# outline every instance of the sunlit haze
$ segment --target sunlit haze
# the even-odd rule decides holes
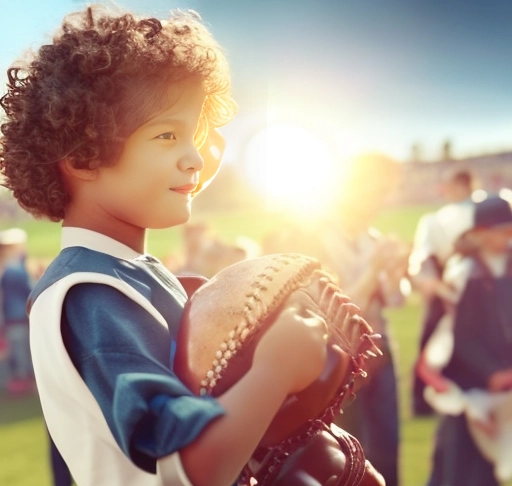
[[[334,147],[330,147],[310,131],[302,127],[297,126],[291,125],[271,125],[257,133],[249,142],[244,157],[250,182],[268,198],[270,203],[290,206],[301,212],[314,212],[325,208],[328,204],[332,194],[335,168],[334,163]]]
[[[225,50],[231,67],[233,94],[240,108],[239,114],[224,130],[227,143],[224,161],[245,168],[248,143],[270,122],[267,117],[270,106],[280,106],[294,120],[295,116],[322,121],[336,135],[333,143],[346,150],[379,151],[405,162],[410,158],[412,145],[417,145],[424,160],[437,160],[445,141],[449,139],[455,158],[512,149],[512,28],[512,2],[504,0],[432,0],[421,2],[406,0],[295,0],[246,2],[231,0],[115,0],[119,5],[138,13],[164,17],[170,8],[192,8],[199,12]],[[28,48],[35,47],[48,40],[65,13],[83,8],[86,0],[4,0],[0,23],[0,76],[5,77],[6,68]],[[307,141],[302,148],[294,148],[294,154],[314,152]],[[283,158],[283,150],[274,140],[272,150]],[[96,0],[109,5],[113,0]],[[269,194],[280,191],[268,188]],[[272,181],[281,179],[272,174]],[[281,187],[282,192],[293,189]]]

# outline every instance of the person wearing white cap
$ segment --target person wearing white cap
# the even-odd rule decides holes
[[[1,268],[0,279],[1,304],[0,309],[2,313],[3,331],[7,345],[7,351],[9,367],[9,377],[7,385],[8,392],[15,395],[35,390],[34,379],[29,344],[29,323],[26,308],[27,299],[32,289],[32,279],[26,265],[26,249],[27,235],[26,231],[20,228],[10,228],[0,232],[0,264]]]
[[[512,212],[510,203],[503,195],[490,195],[473,205],[473,227],[461,235],[454,246],[463,256],[460,266],[467,277],[463,280],[460,297],[452,313],[445,316],[426,344],[419,361],[418,372],[428,385],[425,390],[425,397],[430,405],[442,415],[437,434],[432,472],[428,486],[493,486],[509,484],[512,479],[512,300]]]

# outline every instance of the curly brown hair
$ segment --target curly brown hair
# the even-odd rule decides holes
[[[7,93],[0,100],[7,121],[1,125],[0,152],[0,171],[3,176],[2,185],[9,189],[22,207],[36,217],[46,217],[54,221],[63,220],[70,198],[59,170],[59,161],[68,158],[76,168],[91,168],[115,163],[121,153],[125,140],[159,105],[171,85],[184,79],[198,78],[203,81],[206,95],[197,136],[197,145],[201,144],[209,128],[222,126],[236,114],[236,105],[230,95],[230,76],[225,56],[196,12],[173,10],[167,20],[152,18],[137,18],[130,13],[112,12],[101,6],[89,6],[86,10],[68,15],[50,45],[43,45],[29,61],[15,63],[8,71]]]

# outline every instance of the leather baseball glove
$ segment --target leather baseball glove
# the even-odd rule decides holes
[[[365,360],[381,353],[374,341],[379,337],[359,314],[359,310],[339,288],[335,280],[315,259],[297,253],[281,253],[242,261],[224,269],[207,282],[195,282],[197,290],[185,276],[180,279],[191,295],[187,304],[179,333],[174,365],[175,372],[194,393],[219,396],[240,379],[250,368],[254,351],[259,340],[283,308],[298,300],[323,318],[328,325],[327,358],[325,367],[318,379],[303,391],[288,397],[276,415],[251,459],[240,476],[239,486],[248,486],[256,480],[258,486],[371,486],[384,485],[382,478],[365,458],[358,440],[332,423],[334,418],[340,412],[346,399],[354,397],[361,378],[366,376]]]

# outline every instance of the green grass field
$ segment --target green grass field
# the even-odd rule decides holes
[[[401,408],[401,448],[400,467],[403,486],[424,486],[428,477],[431,450],[436,422],[434,418],[413,418],[410,409],[410,398],[412,379],[412,367],[416,354],[420,322],[420,302],[417,295],[411,294],[405,306],[386,311],[390,322],[391,335],[395,343]],[[46,432],[42,421],[39,405],[36,397],[9,399],[5,393],[0,393],[0,486],[51,486]],[[194,215],[194,220],[206,220],[219,236],[228,241],[233,240],[240,234],[259,241],[266,232],[279,227],[283,220],[281,215],[266,215],[241,213],[207,214]],[[29,236],[29,250],[31,257],[48,261],[57,253],[59,245],[59,229],[57,224],[28,220],[13,223],[28,230]],[[386,210],[376,222],[376,226],[384,232],[391,232],[410,242],[418,217],[429,208],[417,207]],[[148,239],[148,250],[162,259],[170,253],[180,249],[180,234],[178,229],[151,232]],[[0,229],[14,225],[7,222],[0,222]]]

